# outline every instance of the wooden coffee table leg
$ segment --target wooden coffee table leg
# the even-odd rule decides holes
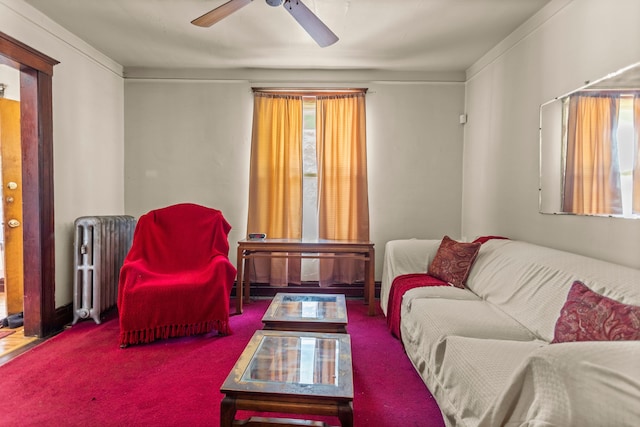
[[[242,314],[243,310],[243,280],[244,268],[243,251],[239,245],[237,252],[237,263],[236,290],[236,314]]]
[[[236,399],[233,397],[225,396],[221,402],[220,417],[220,427],[232,427],[234,423],[236,411]]]
[[[244,261],[243,265],[244,273],[244,303],[249,303],[250,301],[250,279],[249,258],[245,258]]]
[[[352,403],[345,403],[338,406],[338,417],[341,423],[341,427],[353,427],[353,410]]]

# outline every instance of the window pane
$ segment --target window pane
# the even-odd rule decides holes
[[[622,96],[620,99],[620,105],[618,126],[617,133],[618,151],[620,168],[620,175],[622,198],[623,216],[627,217],[631,216],[633,189],[633,176],[634,150],[633,102],[633,97]]]
[[[303,128],[303,212],[302,233],[303,239],[312,240],[317,239],[318,235],[317,202],[317,169],[316,146],[316,119],[315,98],[304,98],[303,109],[303,115],[304,119]],[[318,281],[318,276],[319,264],[318,259],[302,259],[301,281]]]

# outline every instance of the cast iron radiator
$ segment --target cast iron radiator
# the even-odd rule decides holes
[[[125,258],[131,246],[136,221],[134,217],[125,215],[115,216],[90,216],[80,217],[75,220],[74,253],[74,312],[73,325],[80,319],[92,318],[97,324],[101,324],[101,315],[108,310],[116,305],[119,273]]]

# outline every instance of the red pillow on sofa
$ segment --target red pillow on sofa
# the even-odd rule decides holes
[[[465,283],[471,268],[480,248],[481,243],[468,243],[458,242],[449,238],[448,236],[444,236],[436,254],[428,269],[428,274],[449,283],[454,286],[461,288],[465,288]]]
[[[553,343],[580,341],[604,341],[627,340],[640,340],[640,306],[624,304],[596,293],[591,290],[580,281],[575,281],[570,290],[555,327]]]

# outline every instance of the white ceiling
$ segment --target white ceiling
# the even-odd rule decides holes
[[[209,28],[196,27],[189,21],[226,2],[226,0],[24,0],[29,4],[125,67],[178,68],[256,68],[357,69],[442,72],[463,71],[545,5],[550,0],[302,0],[341,40],[326,48],[320,48],[282,7],[271,7],[263,0],[257,0]]]

